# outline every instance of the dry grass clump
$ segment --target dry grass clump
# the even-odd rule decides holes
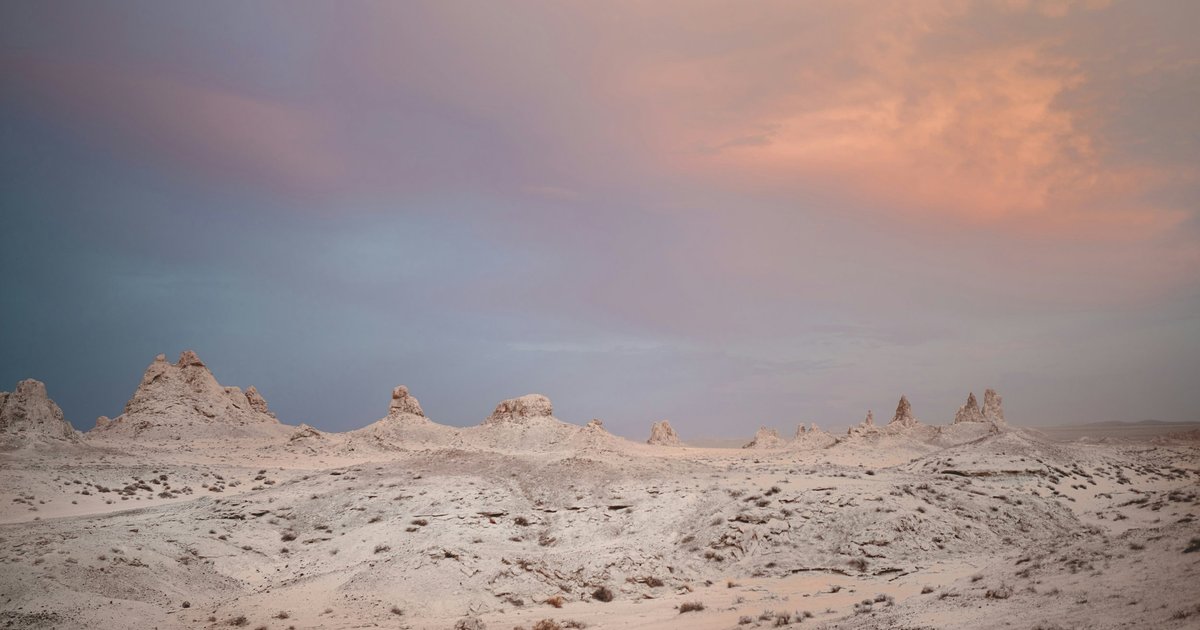
[[[554,607],[555,608],[561,608],[565,602],[564,598],[558,595],[550,597],[543,602]]]
[[[684,602],[679,607],[680,614],[697,611],[702,611],[705,609],[705,605],[699,601],[694,601],[692,602]]]

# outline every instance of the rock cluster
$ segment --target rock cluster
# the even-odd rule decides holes
[[[680,440],[677,434],[671,426],[668,420],[665,419],[653,424],[651,428],[650,436],[646,443],[653,445],[675,446],[680,444]]]
[[[742,447],[746,449],[770,449],[779,448],[785,445],[785,441],[780,437],[776,429],[763,426],[759,428],[752,440]]]
[[[49,438],[59,440],[78,441],[77,431],[65,420],[62,410],[48,397],[45,385],[38,380],[28,379],[19,382],[13,392],[0,392],[0,435],[22,439],[37,438]]]
[[[958,424],[972,422],[982,422],[986,421],[984,416],[980,409],[975,395],[971,392],[968,397],[966,403],[957,410],[953,423]]]
[[[535,418],[547,418],[552,417],[553,411],[552,404],[548,397],[538,394],[529,394],[517,398],[505,400],[499,403],[491,415],[484,421],[484,425],[506,422],[519,422]]]
[[[408,387],[401,385],[397,385],[393,390],[391,396],[391,401],[389,407],[389,416],[402,415],[412,415],[424,417],[424,413],[417,399],[409,393]]]
[[[805,427],[804,423],[799,423],[795,436],[797,439],[808,434],[812,434],[820,432],[819,426],[815,423],[811,423],[809,427]]]

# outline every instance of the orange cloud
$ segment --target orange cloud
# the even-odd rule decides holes
[[[752,190],[819,191],[885,211],[1037,232],[1081,230],[1114,236],[1159,231],[1179,223],[1186,213],[1147,205],[1144,194],[1174,175],[1148,166],[1117,165],[1109,156],[1093,113],[1080,105],[1068,106],[1065,99],[1089,80],[1077,60],[1062,52],[1053,36],[982,40],[962,25],[975,5],[960,2],[870,4],[855,10],[811,17],[835,34],[836,48],[809,41],[821,35],[815,30],[778,31],[750,46],[712,55],[658,60],[629,68],[626,95],[658,94],[644,118],[666,167]],[[1030,11],[1053,20],[1088,2],[1000,2],[1001,12]],[[714,21],[698,28],[720,32],[725,23]],[[765,20],[752,28],[768,31]]]

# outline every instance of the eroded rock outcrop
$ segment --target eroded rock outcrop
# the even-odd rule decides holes
[[[402,415],[409,415],[426,417],[417,399],[411,395],[407,387],[403,385],[398,385],[393,390],[391,396],[391,401],[389,407],[389,416]]]
[[[65,420],[63,413],[57,404],[49,398],[44,383],[33,379],[28,379],[19,382],[13,392],[0,392],[0,434],[9,442],[14,441],[25,442],[33,440],[38,441],[47,439],[74,442],[78,440],[78,435],[74,428]]]
[[[517,398],[505,400],[499,403],[491,415],[484,421],[484,425],[508,422],[521,422],[539,418],[550,418],[554,415],[550,398],[540,394],[528,394]]]
[[[975,395],[971,392],[968,397],[966,403],[957,410],[953,423],[958,424],[972,422],[982,422],[986,421],[984,416],[980,409]]]
[[[145,372],[142,380],[120,416],[107,422],[98,421],[90,435],[102,436],[112,434],[176,439],[219,438],[243,435],[282,436],[290,432],[274,416],[262,395],[253,386],[243,392],[239,387],[223,387],[194,351],[183,351],[175,364],[169,363],[164,355],[159,354]]]
[[[743,448],[750,449],[769,449],[780,448],[786,443],[779,435],[776,429],[763,426],[759,428],[752,440],[743,446]]]
[[[1002,406],[1002,397],[994,390],[989,388],[985,390],[982,414],[985,420],[1000,424],[1005,423],[1005,418]]]
[[[902,395],[900,399],[894,415],[888,426],[906,428],[918,426],[919,422],[912,411],[911,405],[905,395]]]
[[[864,419],[859,425],[850,427],[847,431],[847,436],[864,435],[870,433],[877,432],[878,430],[875,424],[872,410],[868,410]]]
[[[302,423],[292,433],[289,437],[290,442],[320,438],[323,436],[322,432],[306,424]]]
[[[676,446],[680,444],[680,440],[677,434],[668,421],[664,419],[653,424],[651,428],[650,436],[646,443],[653,445],[670,446]]]

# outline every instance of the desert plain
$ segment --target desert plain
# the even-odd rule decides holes
[[[0,397],[0,628],[526,628],[954,628],[1200,628],[1200,435],[1192,425],[1036,430],[1004,416],[1000,395],[988,389],[981,404],[972,393],[952,420],[921,422],[916,405],[902,398],[891,421],[875,423],[873,416],[837,436],[809,424],[784,433],[764,427],[740,448],[691,447],[666,421],[654,424],[645,443],[613,435],[597,419],[580,426],[558,420],[548,397],[532,394],[505,400],[478,425],[461,428],[435,423],[405,386],[380,395],[381,420],[357,430],[334,434],[279,422],[257,390],[222,386],[196,354],[187,351],[175,362],[156,357],[121,415],[80,434],[70,427],[42,383],[28,379]]]

